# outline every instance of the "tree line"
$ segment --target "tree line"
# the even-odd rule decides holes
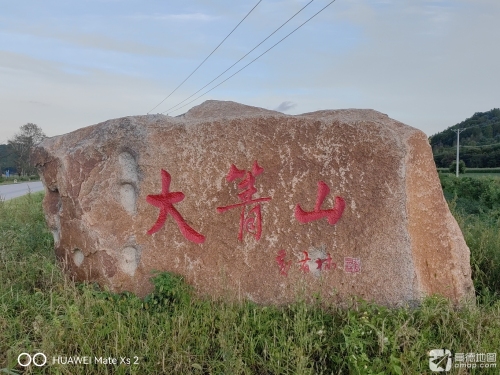
[[[435,162],[437,167],[446,168],[450,166],[456,159],[456,150],[457,134],[452,130],[468,128],[460,133],[460,159],[464,161],[466,166],[470,168],[491,168],[500,167],[500,109],[496,108],[486,112],[478,112],[466,120],[430,137],[429,141],[432,147]]]
[[[20,127],[20,131],[11,138],[6,145],[0,145],[0,165],[1,173],[5,174],[7,170],[12,174],[16,173],[20,176],[28,175],[32,175],[36,173],[36,169],[32,164],[30,159],[33,148],[44,139],[47,137],[39,126],[33,123],[28,123]]]

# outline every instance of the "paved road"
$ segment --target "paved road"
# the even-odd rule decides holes
[[[4,185],[0,185],[0,198],[7,200],[21,196],[26,194],[29,192],[36,192],[44,190],[43,184],[40,180],[35,182],[20,182],[16,184]]]

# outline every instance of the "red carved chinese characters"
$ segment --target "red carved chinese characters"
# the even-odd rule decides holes
[[[301,270],[306,273],[310,271],[308,263],[311,259],[307,251],[303,251],[304,257],[304,259],[300,260],[299,263],[301,264],[300,269]]]
[[[342,215],[345,207],[345,202],[343,198],[339,197],[335,197],[335,206],[331,209],[321,210],[321,206],[330,191],[329,187],[322,181],[318,181],[318,190],[316,202],[314,210],[310,212],[307,212],[302,209],[298,203],[295,209],[295,216],[298,221],[302,223],[306,223],[317,220],[327,217],[328,223],[331,225],[333,225],[338,221]]]
[[[310,252],[306,251],[302,251],[302,259],[297,262],[299,266],[299,270],[305,273],[311,273],[318,278],[323,271],[336,270],[337,264],[333,260],[330,253],[319,252],[315,249]],[[276,260],[280,271],[280,275],[288,276],[288,272],[292,265],[292,261],[286,261],[286,251],[282,249],[277,253]],[[360,272],[360,260],[357,258],[345,258],[348,259],[352,259],[353,268],[344,268],[349,272]],[[357,263],[358,268],[355,267]]]
[[[275,259],[278,264],[280,272],[280,275],[287,276],[287,275],[292,263],[292,261],[285,261],[286,255],[286,251],[283,249],[278,252],[278,253],[277,257]]]
[[[241,203],[239,203],[223,207],[217,207],[217,212],[222,213],[234,208],[241,207],[240,222],[240,226],[238,236],[238,240],[242,242],[244,230],[253,234],[256,240],[260,240],[262,229],[261,207],[260,202],[264,202],[272,199],[270,197],[264,198],[258,198],[254,199],[253,196],[257,191],[255,187],[255,178],[262,173],[264,169],[258,165],[257,161],[255,161],[250,171],[239,170],[233,163],[231,166],[226,179],[229,183],[237,179],[243,179],[238,184],[238,189],[243,190],[237,195]],[[246,214],[246,206],[256,204],[250,209],[247,216]]]
[[[162,228],[166,220],[168,214],[171,214],[175,221],[176,221],[180,231],[186,239],[196,243],[202,243],[205,241],[205,237],[201,234],[197,232],[191,227],[187,223],[173,205],[183,200],[185,196],[182,192],[169,192],[171,177],[169,173],[163,169],[161,170],[162,182],[162,190],[161,194],[155,195],[148,195],[145,201],[161,209],[157,220],[153,227],[147,232],[150,236]]]
[[[361,272],[361,262],[359,258],[345,257],[344,260],[344,272],[349,273],[356,273]]]
[[[333,268],[334,270],[336,267],[336,263],[332,263],[332,259],[330,255],[331,254],[327,254],[327,258],[318,258],[316,259],[317,269],[322,270],[322,269],[329,270]]]

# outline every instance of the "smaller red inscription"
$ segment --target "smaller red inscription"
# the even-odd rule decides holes
[[[321,270],[323,269],[328,270],[337,268],[336,267],[336,263],[333,263],[330,254],[327,254],[327,258],[323,258],[323,259],[320,258],[316,259],[317,267],[317,269]]]
[[[345,207],[345,202],[343,198],[339,197],[335,197],[335,204],[334,208],[330,209],[322,210],[321,207],[324,201],[330,190],[326,183],[322,181],[318,181],[318,189],[316,202],[315,207],[313,211],[309,212],[304,211],[300,206],[300,204],[297,204],[295,210],[295,216],[298,221],[302,223],[306,223],[324,218],[326,217],[330,225],[334,225],[338,221],[342,215]]]
[[[301,270],[306,273],[310,271],[308,263],[311,259],[307,251],[303,251],[304,257],[305,258],[299,261],[299,262],[301,265],[300,270]]]
[[[357,273],[361,272],[361,262],[359,258],[344,257],[344,272],[349,273]]]
[[[276,261],[278,264],[280,271],[280,275],[287,276],[288,271],[290,268],[292,263],[291,259],[290,261],[285,261],[286,255],[286,251],[283,249],[279,251],[277,256],[276,257]]]
[[[299,268],[302,272],[307,273],[313,273],[317,278],[323,270],[334,270],[337,268],[337,264],[332,260],[330,253],[326,254],[323,252],[319,254],[316,250],[311,254],[307,251],[302,251],[303,257],[300,261],[296,262],[301,266]],[[287,276],[288,272],[292,265],[292,261],[286,261],[287,252],[282,248],[277,254],[275,259],[279,267],[281,275]],[[314,263],[316,263],[316,267],[314,267]]]

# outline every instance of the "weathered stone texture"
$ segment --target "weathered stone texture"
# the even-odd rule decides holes
[[[315,292],[342,302],[352,295],[389,305],[417,301],[426,295],[437,293],[458,301],[473,295],[468,249],[458,226],[444,200],[426,134],[372,110],[329,110],[293,116],[230,102],[208,101],[177,118],[159,115],[137,116],[112,120],[45,140],[36,151],[35,158],[46,187],[44,206],[48,223],[54,235],[56,252],[76,279],[97,281],[115,291],[129,290],[142,296],[151,291],[150,275],[154,269],[182,274],[200,293],[229,298],[245,298],[261,303],[286,303],[303,294],[312,296]],[[297,205],[317,219],[304,223],[300,222],[296,213]],[[320,180],[330,189],[319,208],[317,198]],[[333,225],[325,217],[319,218],[324,210],[331,210],[338,220]],[[167,215],[163,226],[161,218],[161,206]],[[253,186],[256,191],[237,197]],[[239,169],[229,176],[231,165]],[[259,213],[261,226],[260,239],[258,233]]]

